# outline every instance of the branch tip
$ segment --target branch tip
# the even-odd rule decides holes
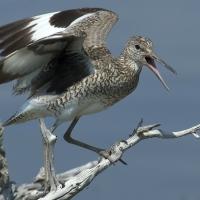
[[[148,125],[140,127],[138,129],[136,133],[138,135],[140,135],[144,133],[145,132],[147,132],[153,130],[153,129],[158,127],[161,125],[157,123],[157,124]]]
[[[197,133],[195,132],[191,134],[195,137],[195,138],[200,139],[200,133]]]
[[[142,127],[143,122],[143,118],[141,118],[137,125],[137,127],[133,129],[133,132],[128,136],[130,137],[134,136],[138,131],[139,128]]]

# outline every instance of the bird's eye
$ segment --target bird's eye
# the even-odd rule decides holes
[[[140,48],[140,46],[139,45],[135,45],[135,47],[138,51]]]

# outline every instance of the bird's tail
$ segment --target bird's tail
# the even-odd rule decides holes
[[[39,118],[48,116],[49,114],[46,109],[46,105],[42,103],[40,103],[36,100],[30,99],[29,101],[25,103],[25,104],[21,109],[20,111],[16,113],[7,120],[2,124],[3,127],[8,126],[14,124],[22,123],[28,121],[33,120]]]
[[[28,112],[26,113],[17,113],[10,117],[9,119],[2,123],[2,125],[3,127],[8,126],[14,124],[22,123],[26,121],[34,119],[34,118],[29,117],[32,115]]]

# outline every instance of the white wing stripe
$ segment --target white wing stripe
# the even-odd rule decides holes
[[[48,36],[64,30],[66,28],[60,28],[52,26],[49,22],[50,18],[58,12],[54,12],[56,13],[51,13],[38,16],[37,16],[33,18],[34,20],[28,25],[34,27],[30,30],[34,32],[31,39],[34,41],[36,41],[42,38],[44,38]]]
[[[83,21],[87,20],[86,18],[90,17],[93,15],[95,15],[95,13],[90,13],[82,16],[73,21],[67,28],[60,28],[53,26],[49,23],[50,18],[57,13],[52,13],[48,14],[42,15],[35,17],[34,16],[34,21],[32,21],[29,25],[29,27],[32,26],[34,27],[30,30],[34,32],[31,39],[34,41],[40,40],[41,39],[52,35],[62,31],[68,32],[70,29],[76,26]]]

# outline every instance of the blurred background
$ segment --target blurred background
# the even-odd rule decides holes
[[[49,0],[8,0],[0,2],[0,25],[19,19],[44,13],[74,8],[87,7],[102,7],[113,10],[119,15],[120,19],[108,37],[108,45],[115,57],[119,54],[128,38],[134,34],[147,36],[153,40],[156,52],[167,62],[173,66],[179,73],[176,77],[162,67],[158,66],[163,76],[171,89],[170,93],[166,91],[152,73],[144,67],[139,84],[135,92],[125,99],[111,108],[103,112],[82,118],[76,128],[74,136],[79,139],[106,149],[116,141],[128,136],[141,118],[148,124],[160,122],[164,130],[174,131],[188,128],[200,122],[200,94],[199,90],[200,82],[200,53],[199,49],[200,45],[200,11],[200,2],[196,0],[185,1],[175,0],[162,1],[158,0],[126,0],[122,1],[110,0],[61,0],[57,1]],[[120,162],[99,176],[95,180],[89,187],[78,195],[75,199],[80,200],[93,199],[97,200],[108,199],[135,199],[140,200],[153,199],[200,200],[200,141],[191,136],[172,140],[149,139],[140,143],[126,153],[123,158],[129,165],[124,167]],[[5,147],[9,164],[9,171],[12,179],[19,184],[31,182],[43,163],[43,157],[41,137],[37,120],[10,127],[5,130]],[[55,166],[58,173],[83,164],[97,158],[95,154],[66,143],[63,139],[63,134],[67,127],[67,123],[61,126],[56,132],[58,139],[55,151]],[[12,96],[12,83],[0,86],[0,120],[6,120],[25,102],[25,96]],[[49,125],[52,121],[48,119]]]

